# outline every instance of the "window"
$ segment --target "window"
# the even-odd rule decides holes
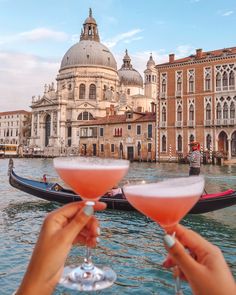
[[[235,78],[234,73],[232,70],[229,75],[229,85],[230,89],[234,89],[235,85]]]
[[[85,99],[85,84],[80,84],[79,89],[79,99]]]
[[[228,106],[226,102],[225,102],[223,106],[223,119],[228,119]]]
[[[211,136],[209,133],[206,138],[206,145],[208,150],[211,150],[211,145],[212,139],[211,141]]]
[[[182,108],[179,104],[177,111],[177,121],[182,121]]]
[[[148,152],[151,152],[152,150],[152,144],[150,143],[148,143]]]
[[[81,113],[80,113],[77,119],[78,120],[93,120],[94,119],[92,114],[86,111]]]
[[[206,120],[211,120],[211,107],[209,103],[208,103],[206,107]]]
[[[152,124],[148,124],[148,138],[152,138]]]
[[[104,129],[102,128],[100,128],[100,137],[103,137],[104,135]]]
[[[166,137],[164,134],[162,137],[162,152],[166,152],[167,145],[166,144]]]
[[[192,121],[194,120],[194,106],[191,104],[189,108],[189,120]]]
[[[178,135],[177,142],[177,151],[180,152],[182,151],[182,136],[180,135]]]
[[[100,146],[100,150],[103,154],[104,150],[104,144],[101,144]]]
[[[113,144],[111,144],[111,152],[114,153],[115,151],[115,145]]]
[[[182,82],[180,76],[177,81],[177,90],[176,88],[177,92],[181,92],[182,88]]]
[[[130,89],[128,87],[127,91],[127,94],[130,95]]]
[[[231,102],[230,109],[230,117],[231,119],[235,119],[235,106],[234,102]]]
[[[131,126],[132,125],[128,124],[127,129],[130,130],[131,130]]]
[[[207,91],[211,90],[211,78],[209,73],[208,73],[205,78],[205,90]]]
[[[137,125],[137,135],[141,135],[141,125]]]
[[[224,72],[223,75],[223,89],[226,89],[228,86],[228,81],[227,72]]]
[[[221,90],[221,77],[220,73],[217,73],[216,78],[216,90],[219,90],[217,91]]]
[[[167,120],[166,115],[166,107],[163,107],[162,110],[162,122],[166,122],[166,118]]]
[[[220,103],[217,104],[216,115],[217,119],[221,119],[221,115],[222,111]]]
[[[96,85],[95,84],[91,84],[89,88],[89,99],[93,99],[92,100],[96,99]]]
[[[195,140],[195,138],[193,134],[191,134],[189,138],[189,142],[191,142]]]
[[[163,80],[161,86],[161,91],[162,93],[166,93],[166,80]]]

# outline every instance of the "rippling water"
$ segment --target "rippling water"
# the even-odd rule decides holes
[[[118,278],[113,287],[96,293],[99,294],[174,294],[174,286],[172,274],[160,267],[165,255],[162,240],[162,232],[156,224],[137,212],[126,212],[108,210],[96,213],[100,221],[102,233],[100,245],[94,250],[94,262],[109,265],[116,271]],[[21,191],[17,191],[8,184],[7,171],[8,160],[0,159],[1,190],[0,209],[0,290],[2,295],[11,294],[18,286],[24,273],[41,225],[46,214],[57,207],[57,205],[42,201]],[[189,215],[181,222],[185,225],[189,226],[220,247],[236,278],[236,206],[202,215]],[[186,176],[188,172],[188,165],[144,163],[132,163],[126,179],[150,179],[154,181],[165,177]],[[206,190],[211,193],[230,188],[236,189],[236,166],[203,166],[202,171],[206,176]],[[40,179],[44,173],[49,174],[52,180],[58,180],[56,173],[52,167],[52,161],[41,159],[15,159],[15,166],[16,172],[23,176],[35,179]],[[80,262],[84,251],[83,247],[72,249],[68,260],[68,264]],[[58,286],[54,294],[78,294]],[[191,294],[188,284],[183,284],[184,294]]]

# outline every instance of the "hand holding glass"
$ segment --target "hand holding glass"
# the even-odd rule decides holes
[[[121,160],[80,157],[70,157],[68,158],[54,158],[54,166],[60,176],[76,193],[80,195],[82,199],[86,201],[86,205],[93,206],[95,201],[97,201],[109,190],[114,186],[128,173],[129,161]],[[94,265],[91,260],[91,250],[87,247],[86,256],[82,265],[76,268],[66,267],[62,278],[59,283],[68,288],[83,291],[92,291],[102,289],[111,286],[116,279],[116,275],[114,271],[107,267],[99,268]]]

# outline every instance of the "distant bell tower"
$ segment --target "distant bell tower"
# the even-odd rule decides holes
[[[144,77],[145,83],[144,81],[145,89],[145,96],[149,98],[154,98],[152,99],[156,100],[158,92],[158,73],[156,68],[155,67],[155,63],[153,59],[152,54],[150,54],[150,57],[147,63],[147,67],[145,71],[144,72]]]
[[[99,34],[98,33],[97,24],[95,20],[92,15],[92,10],[90,7],[89,11],[89,15],[87,19],[85,21],[83,25],[83,29],[81,30],[80,41],[84,40],[88,40],[100,42]]]

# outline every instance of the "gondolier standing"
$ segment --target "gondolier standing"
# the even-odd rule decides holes
[[[190,164],[189,172],[189,176],[198,175],[200,174],[201,158],[200,150],[200,146],[199,142],[195,141],[191,141],[193,142],[190,142],[190,146],[191,152],[189,156],[188,157]]]

